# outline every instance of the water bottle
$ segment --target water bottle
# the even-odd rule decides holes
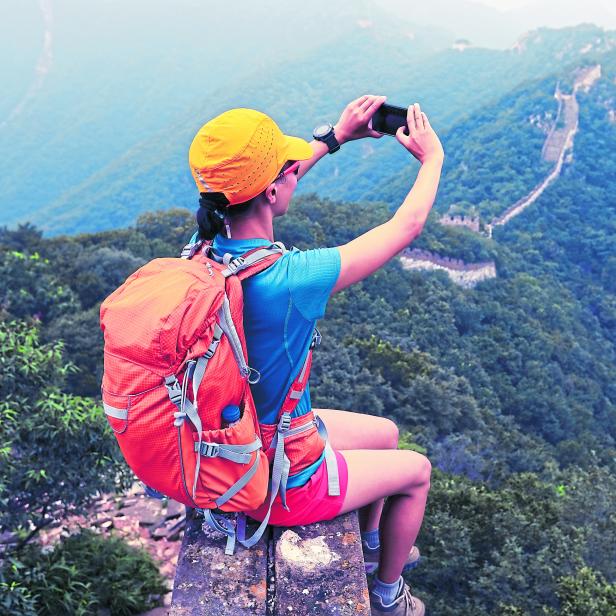
[[[240,417],[240,408],[236,405],[227,405],[223,410],[221,414],[222,420],[221,428],[228,428],[233,426],[239,423]]]

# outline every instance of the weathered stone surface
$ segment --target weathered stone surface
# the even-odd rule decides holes
[[[358,616],[370,614],[369,599],[361,547],[360,533],[356,513],[352,512],[329,521],[317,523],[313,525],[274,529],[275,555],[274,569],[275,581],[274,616],[300,616],[317,615]]]
[[[177,501],[170,499],[168,499],[166,507],[165,519],[169,520],[170,519],[179,517],[185,514],[185,506]]]
[[[201,520],[189,515],[187,522],[176,573],[170,616],[197,616],[216,615],[235,616],[254,615],[265,616],[266,610],[267,538],[263,538],[250,550],[237,545],[234,556],[224,555],[226,537],[209,529],[204,532],[201,528]]]
[[[183,515],[178,518],[173,518],[165,520],[150,530],[150,536],[156,539],[159,539],[164,537],[170,540],[176,540],[179,536],[180,532],[184,529],[185,523],[185,516]]]
[[[135,502],[123,507],[120,511],[124,516],[138,518],[141,526],[151,526],[161,521],[161,518],[164,519],[163,506],[159,500],[148,498],[142,498],[138,499],[129,499]],[[126,505],[126,501],[123,503]]]

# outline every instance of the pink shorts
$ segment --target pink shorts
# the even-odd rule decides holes
[[[342,507],[347,490],[348,482],[348,472],[346,460],[339,451],[335,451],[339,474],[340,496],[328,496],[328,482],[327,467],[324,461],[304,486],[290,488],[287,492],[287,504],[290,511],[283,509],[279,494],[275,499],[272,508],[269,524],[277,526],[288,526],[305,525],[320,521],[332,519],[338,515]],[[248,516],[261,522],[267,513],[267,502],[252,512],[246,512]]]

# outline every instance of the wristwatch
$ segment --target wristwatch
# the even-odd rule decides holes
[[[336,138],[333,126],[328,123],[315,128],[313,132],[313,139],[323,142],[328,146],[329,154],[332,154],[340,149],[340,145]]]

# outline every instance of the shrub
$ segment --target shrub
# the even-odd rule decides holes
[[[68,615],[75,616],[94,614],[101,609],[107,609],[112,616],[125,616],[141,613],[155,606],[167,589],[155,563],[149,554],[143,550],[127,545],[120,537],[105,538],[88,529],[64,539],[50,552],[44,553],[38,545],[29,545],[15,557],[8,559],[0,576],[0,587],[2,591],[0,602],[0,614],[54,616]]]

